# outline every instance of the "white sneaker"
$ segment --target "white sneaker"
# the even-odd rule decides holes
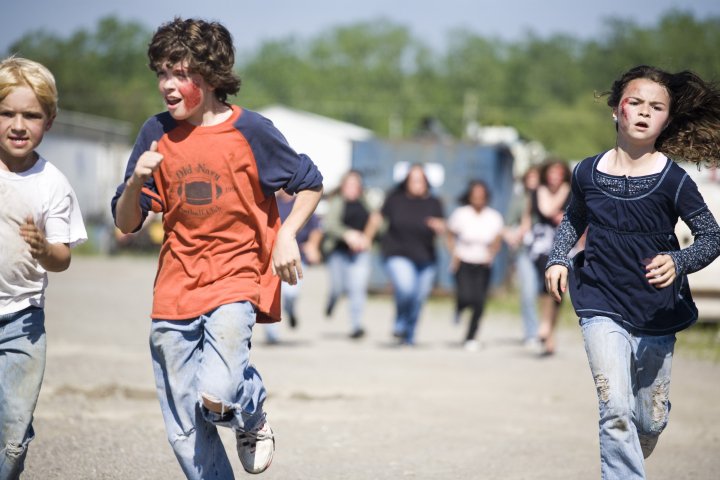
[[[268,422],[264,420],[261,424],[250,432],[240,431],[236,431],[237,450],[239,458],[244,468],[248,473],[257,474],[264,472],[272,462],[275,446],[274,434]]]
[[[466,340],[464,343],[463,348],[467,351],[471,352],[475,352],[479,350],[480,349],[480,345],[478,341],[474,340]]]

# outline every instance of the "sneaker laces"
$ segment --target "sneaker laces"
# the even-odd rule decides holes
[[[270,429],[266,427],[267,423],[263,421],[262,425],[250,431],[237,431],[236,436],[238,444],[244,447],[250,447],[250,453],[255,453],[257,442],[272,439],[272,434]]]

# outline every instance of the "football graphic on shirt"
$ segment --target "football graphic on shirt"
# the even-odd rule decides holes
[[[178,194],[183,202],[192,205],[205,205],[212,204],[222,193],[222,188],[216,183],[214,178],[206,175],[191,175],[184,178],[182,183],[178,188]]]

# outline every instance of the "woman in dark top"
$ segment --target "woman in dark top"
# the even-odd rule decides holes
[[[365,335],[362,318],[366,298],[371,266],[370,248],[381,221],[379,213],[371,209],[363,192],[362,175],[356,171],[350,171],[343,177],[338,192],[331,196],[328,203],[328,211],[324,218],[325,236],[323,242],[323,250],[326,254],[326,262],[330,276],[330,293],[326,309],[326,316],[331,317],[337,301],[343,293],[347,293],[349,299],[351,330],[350,337],[357,340]]]
[[[446,230],[441,201],[431,194],[428,181],[421,165],[412,165],[404,181],[390,193],[385,202],[381,212],[388,225],[382,240],[382,249],[387,273],[393,286],[396,312],[393,334],[400,344],[413,345],[415,341],[415,332],[421,309],[433,286],[437,271],[436,262],[435,238]]]
[[[689,71],[671,74],[654,67],[641,66],[631,69],[613,83],[608,100],[617,127],[616,148],[585,159],[576,166],[572,179],[572,198],[558,232],[546,271],[546,288],[558,300],[569,284],[571,300],[580,320],[590,367],[597,389],[600,418],[599,429],[602,478],[645,479],[644,461],[652,452],[668,421],[670,373],[676,333],[694,323],[698,314],[688,286],[687,274],[704,268],[720,254],[720,229],[690,176],[668,157],[717,166],[720,162],[720,91]],[[681,250],[673,229],[680,217],[696,236],[693,244]],[[568,253],[587,227],[585,250],[569,261]]]

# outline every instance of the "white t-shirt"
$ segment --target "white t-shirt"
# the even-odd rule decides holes
[[[30,254],[29,247],[20,234],[20,227],[28,216],[32,217],[36,225],[44,232],[49,243],[65,243],[74,246],[86,240],[87,236],[76,196],[66,177],[54,166],[40,157],[33,167],[24,172],[16,173],[0,170],[0,314],[14,313],[30,306],[44,308],[44,291],[47,284],[47,273]]]
[[[498,211],[488,207],[483,208],[479,213],[472,207],[467,205],[458,208],[452,213],[448,221],[448,229],[456,236],[455,247],[455,254],[462,262],[474,264],[491,264],[493,257],[489,248],[501,233],[504,226],[504,221],[502,216]]]

